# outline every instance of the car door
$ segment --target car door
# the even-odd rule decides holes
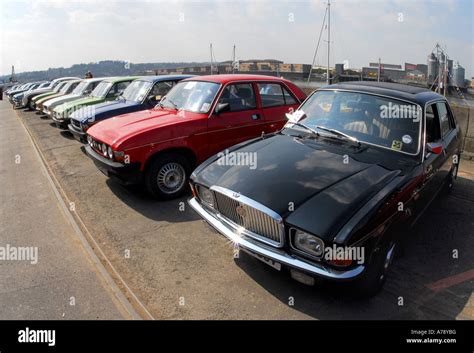
[[[456,123],[447,103],[448,102],[437,102],[436,104],[439,116],[441,128],[441,132],[443,143],[444,148],[447,156],[446,160],[440,170],[442,174],[441,177],[443,178],[447,178],[451,169],[459,162],[457,160],[459,152],[458,147],[459,143],[458,138],[458,133],[456,127]]]
[[[229,110],[216,114],[214,111],[208,120],[208,138],[209,154],[213,154],[223,150],[233,145],[258,136],[262,133],[264,123],[261,111],[257,104],[255,92],[253,84],[245,82],[246,83],[231,83],[224,87],[217,101],[216,106],[220,104],[229,104]]]
[[[264,114],[264,132],[268,133],[280,130],[287,122],[286,114],[298,108],[299,102],[288,89],[281,84],[276,82],[262,82],[257,84],[257,89],[260,100],[263,116]]]
[[[422,185],[420,189],[414,209],[414,214],[413,223],[415,223],[434,198],[435,198],[442,186],[446,175],[445,168],[449,158],[443,139],[440,119],[440,115],[438,110],[437,101],[427,105],[425,113],[426,144],[422,147],[426,149],[423,164],[423,176]],[[429,143],[442,145],[442,151],[438,154],[428,151],[426,145]]]

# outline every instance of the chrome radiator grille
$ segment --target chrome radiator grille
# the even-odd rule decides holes
[[[211,187],[213,193],[215,202],[215,208],[219,214],[236,225],[244,228],[244,234],[257,239],[268,244],[279,247],[283,245],[284,235],[284,229],[282,220],[280,216],[271,210],[246,197],[233,193],[229,190],[218,187]]]

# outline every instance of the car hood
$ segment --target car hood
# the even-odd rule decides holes
[[[60,113],[71,110],[72,109],[78,108],[79,106],[88,105],[99,104],[97,103],[103,102],[103,98],[88,96],[86,97],[65,103],[54,109],[59,113]]]
[[[178,111],[158,108],[159,109],[149,109],[121,115],[115,116],[91,127],[88,131],[89,134],[99,140],[115,147],[120,143],[131,137],[142,133],[161,128],[165,126],[192,120],[196,117],[202,116],[200,114],[186,113],[186,118],[178,116]],[[173,134],[177,134],[179,129],[174,129],[168,133]],[[177,136],[171,135],[166,138],[172,138]]]
[[[256,161],[245,165],[237,165],[229,159],[216,161],[201,170],[193,177],[195,182],[210,186],[216,185],[244,195],[266,206],[281,215],[287,222],[309,232],[316,234],[326,240],[332,240],[336,230],[340,229],[354,213],[383,187],[389,183],[401,171],[387,169],[375,163],[362,162],[358,156],[367,152],[356,152],[354,148],[346,144],[309,142],[283,134],[277,134],[268,138],[258,140],[233,152],[244,152],[249,161]]]
[[[93,118],[91,114],[84,116],[84,114],[79,114],[80,120],[82,123],[86,123],[88,121],[92,118],[96,121],[102,120],[108,117],[116,115],[123,114],[131,112],[136,108],[140,106],[140,103],[131,101],[119,100],[110,101],[101,103],[95,105],[94,110],[94,114]],[[71,118],[79,120],[75,117],[75,113],[71,115]]]
[[[68,94],[63,96],[52,98],[46,102],[45,102],[44,106],[47,107],[64,103],[83,98],[85,97],[81,95],[72,94]]]
[[[28,91],[25,93],[25,97],[28,97],[37,95],[54,91],[51,89],[34,89],[36,90]]]

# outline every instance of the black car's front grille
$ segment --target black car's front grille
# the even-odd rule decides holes
[[[251,205],[243,200],[236,199],[213,189],[216,210],[224,217],[235,225],[249,232],[248,235],[255,238],[275,246],[282,246],[284,238],[284,229],[281,221],[275,217],[270,215],[255,203]]]

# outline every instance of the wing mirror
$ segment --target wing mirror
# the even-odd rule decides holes
[[[214,111],[216,115],[219,115],[221,113],[230,111],[230,104],[228,103],[218,103]]]
[[[426,146],[427,151],[431,153],[437,154],[438,155],[442,153],[443,151],[443,145],[440,143],[428,143]]]

